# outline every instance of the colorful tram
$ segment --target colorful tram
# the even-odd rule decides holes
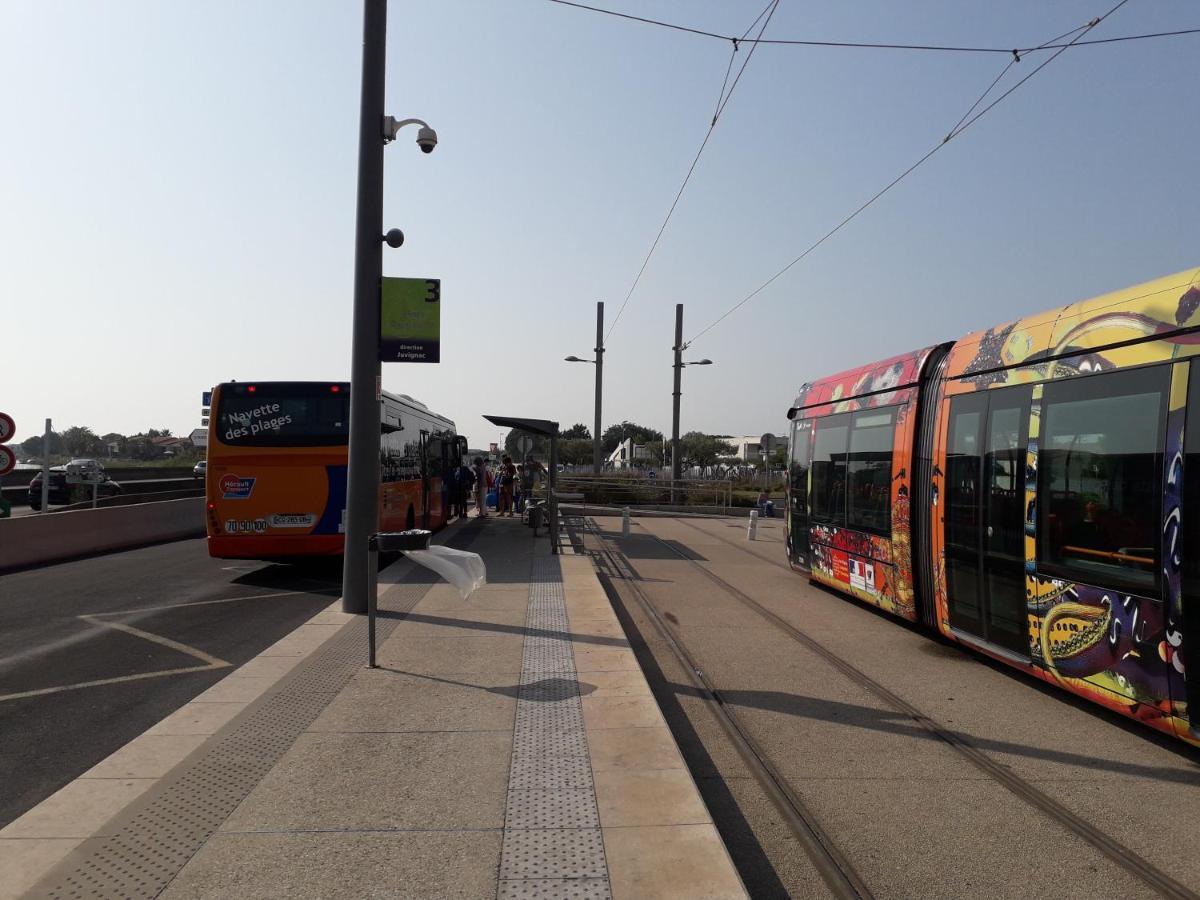
[[[787,549],[791,565],[811,578],[1179,738],[1200,745],[1200,722],[1191,722],[1190,710],[1200,709],[1200,278],[1199,268],[821,379],[802,387],[788,415],[791,422]]]

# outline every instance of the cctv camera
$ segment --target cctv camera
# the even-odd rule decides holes
[[[416,141],[421,151],[427,154],[431,153],[437,144],[438,140],[435,130],[428,126],[424,126],[419,129]]]

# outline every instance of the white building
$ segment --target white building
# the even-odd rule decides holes
[[[652,462],[653,458],[649,446],[642,444],[635,444],[632,438],[627,438],[617,445],[607,459],[607,467],[614,469],[626,469],[644,466]]]
[[[734,447],[735,451],[734,455],[739,459],[748,463],[762,462],[762,446],[761,441],[764,433],[755,435],[723,438]],[[786,437],[776,434],[775,438],[774,449],[785,447],[787,442]]]

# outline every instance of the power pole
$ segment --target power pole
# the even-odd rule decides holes
[[[679,432],[682,360],[683,344],[683,304],[677,304],[675,320],[674,367],[672,438],[672,485],[671,496],[673,505],[678,499],[678,482],[681,477],[681,462],[679,446]]]
[[[371,579],[368,539],[378,528],[379,453],[380,447],[379,365],[379,305],[382,271],[384,145],[383,126],[385,90],[387,0],[364,0],[362,72],[355,247],[355,262],[349,436],[342,607],[346,613],[367,613]]]
[[[597,325],[595,355],[596,381],[595,386],[595,401],[593,446],[593,470],[595,475],[600,475],[602,466],[601,436],[602,406],[602,376],[604,345],[603,327],[604,317],[604,301],[597,301]]]

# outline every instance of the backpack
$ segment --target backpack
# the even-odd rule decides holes
[[[468,467],[464,466],[460,466],[456,471],[455,476],[456,483],[464,490],[469,490],[474,484],[476,480],[474,472]]]

